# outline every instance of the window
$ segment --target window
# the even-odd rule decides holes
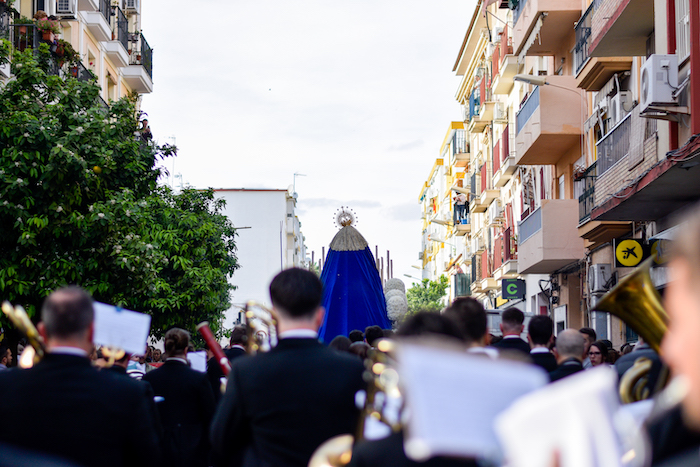
[[[676,51],[678,56],[679,63],[686,59],[690,54],[690,36],[689,13],[689,0],[675,0],[676,28],[676,41],[677,47]]]

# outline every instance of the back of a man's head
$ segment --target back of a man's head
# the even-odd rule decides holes
[[[235,345],[239,345],[244,346],[247,340],[247,333],[246,326],[242,325],[236,325],[231,332],[230,343],[231,346]]]
[[[505,309],[502,313],[501,323],[504,331],[507,332],[515,332],[519,333],[524,321],[524,315],[522,311],[513,307]]]
[[[540,345],[547,346],[553,334],[553,322],[550,317],[543,315],[538,315],[533,317],[532,317],[528,325],[528,332],[530,339],[534,345]]]
[[[594,329],[588,327],[584,327],[579,330],[579,332],[587,336],[588,336],[590,342],[593,342],[597,340],[597,335]]]
[[[469,297],[456,298],[449,307],[444,311],[443,315],[453,320],[457,325],[465,340],[469,343],[480,341],[487,334],[487,315],[482,305],[476,300]]]
[[[560,360],[567,358],[576,358],[582,360],[585,347],[585,341],[582,333],[574,329],[566,329],[557,334],[556,345],[556,351]]]
[[[274,307],[284,316],[293,319],[311,319],[320,306],[322,301],[323,287],[322,283],[314,273],[300,268],[290,268],[279,273],[272,281],[269,288],[271,300]]]
[[[81,288],[74,286],[70,286],[53,291],[45,300],[41,312],[42,320],[47,337],[51,338],[66,339],[79,337],[89,328],[94,319],[93,301],[89,294]]]
[[[408,318],[402,323],[396,333],[396,337],[436,335],[441,336],[448,336],[464,342],[465,340],[456,323],[448,317],[438,312],[430,311],[419,311]]]
[[[364,340],[364,335],[362,331],[356,329],[351,331],[350,332],[348,336],[351,342],[363,342]]]
[[[365,338],[367,342],[370,346],[374,347],[375,341],[384,337],[384,333],[381,327],[376,325],[372,325],[374,326],[369,326],[365,328]]]

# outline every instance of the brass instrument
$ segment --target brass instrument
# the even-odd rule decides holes
[[[248,301],[245,306],[244,313],[247,337],[246,344],[246,353],[253,356],[259,352],[267,352],[277,345],[278,340],[277,331],[277,317],[275,311],[254,301]]]
[[[661,298],[651,280],[650,270],[654,257],[647,260],[632,273],[624,278],[595,305],[594,310],[608,312],[621,319],[644,339],[654,351],[660,354],[660,348],[662,340],[667,330],[669,318],[661,302]],[[651,367],[651,362],[647,359],[640,358],[635,363],[622,377],[620,383],[620,397],[624,404],[648,398],[651,394],[645,389],[648,373]],[[665,384],[665,380],[660,383]]]
[[[386,424],[395,432],[399,431],[402,427],[400,421],[390,421],[385,414],[386,401],[387,397],[400,397],[398,382],[399,376],[394,367],[392,354],[395,348],[395,343],[387,339],[380,339],[376,344],[376,348],[371,350],[364,364],[366,369],[362,377],[367,383],[366,397],[359,418],[355,436],[346,434],[333,437],[323,443],[316,449],[309,462],[309,467],[344,467],[351,461],[353,445],[365,438],[365,428],[367,419],[372,418]]]
[[[29,368],[40,361],[44,356],[46,352],[45,344],[43,339],[39,334],[36,328],[29,318],[23,307],[19,305],[13,307],[9,301],[3,301],[1,309],[19,331],[26,336],[30,345],[25,348],[18,360],[18,365],[22,368]]]

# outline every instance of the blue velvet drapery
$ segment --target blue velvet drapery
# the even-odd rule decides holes
[[[385,299],[380,278],[376,267],[374,258],[368,246],[364,250],[356,251],[341,251],[329,250],[323,269],[321,279],[324,285],[323,305],[326,310],[326,315],[323,323],[319,331],[319,338],[328,344],[337,334],[347,336],[350,331],[356,329],[364,331],[365,327],[372,325],[377,325],[384,329],[391,329],[391,323],[387,316]]]

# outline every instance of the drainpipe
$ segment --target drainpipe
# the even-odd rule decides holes
[[[691,131],[693,135],[700,133],[700,103],[700,4],[696,1],[689,1],[690,7],[689,11],[690,17],[690,62],[691,68],[690,85]]]
[[[675,0],[667,0],[667,6],[666,10],[667,16],[667,54],[676,54],[676,39]],[[678,123],[671,121],[669,124],[669,149],[674,150],[678,148]],[[692,73],[691,76],[691,96],[693,91],[692,84]],[[693,52],[691,50],[691,61]],[[691,25],[691,35],[692,33],[692,23]]]

